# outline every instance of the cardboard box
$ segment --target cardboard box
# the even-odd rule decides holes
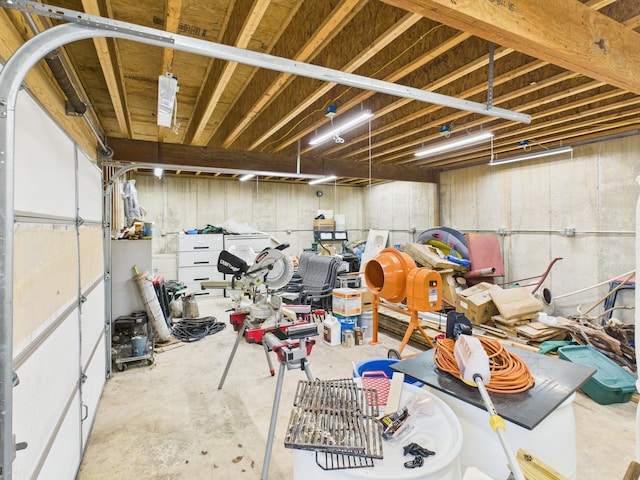
[[[371,311],[373,308],[373,293],[366,287],[361,287],[353,290],[359,291],[361,295],[361,308],[362,312],[367,311]]]
[[[491,297],[490,292],[496,289],[502,289],[498,286],[486,282],[482,282],[474,286],[457,292],[455,304],[456,306],[456,311],[464,313],[471,322],[480,324],[488,322],[491,318],[491,316],[497,314],[498,310]]]
[[[491,297],[502,317],[507,320],[512,318],[519,317],[528,314],[539,312],[543,310],[542,302],[533,295],[530,290],[524,287],[517,287],[519,288],[497,289],[490,292]]]
[[[442,296],[444,301],[453,306],[457,305],[456,304],[456,300],[458,293],[464,289],[461,286],[454,275],[454,271],[451,269],[444,270],[438,270],[438,272],[441,276],[442,280]]]
[[[333,219],[315,219],[313,223],[313,227],[314,231],[333,231],[334,229],[335,223]]]
[[[362,311],[361,306],[362,296],[360,290],[349,288],[339,288],[333,290],[332,299],[333,314],[347,317],[350,316],[360,315]]]

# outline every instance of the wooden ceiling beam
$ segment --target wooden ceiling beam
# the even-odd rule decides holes
[[[519,76],[524,75],[543,67],[549,63],[539,60],[535,60],[499,76],[494,79],[494,87],[510,81]],[[442,108],[441,106],[432,106],[425,109],[376,129],[375,136],[379,134],[394,128],[400,128],[408,121],[424,117],[433,113]],[[378,139],[374,140],[376,149],[388,144],[397,142],[403,138],[425,131],[430,125],[424,125],[410,129],[404,129],[401,133],[382,139]],[[483,92],[487,89],[487,85],[483,84],[471,88],[458,95],[459,98],[466,99]],[[361,155],[368,151],[368,145],[363,147],[343,153],[343,158],[348,158]],[[458,112],[446,118],[449,123],[466,115],[466,112]],[[354,138],[354,142],[367,140],[364,136]],[[438,119],[431,123],[444,124],[443,119]]]
[[[180,22],[182,7],[182,0],[165,0],[165,31],[173,33],[177,33]],[[163,75],[167,72],[171,73],[173,69],[173,61],[175,54],[175,50],[168,48],[163,48],[162,62],[159,74]],[[166,127],[158,126],[158,141],[163,142],[165,138]]]
[[[394,82],[425,65],[439,56],[468,39],[471,35],[464,33],[458,33],[421,56],[418,61],[411,62],[410,66],[406,65],[402,67],[384,79],[390,82]],[[275,151],[281,151],[301,138],[311,133],[321,125],[321,120],[293,135],[279,144]],[[361,103],[368,98],[374,95],[374,92],[363,92],[352,99],[343,105],[343,109],[347,110]],[[268,138],[267,134],[273,131],[274,127],[251,146],[254,148],[261,142]],[[287,125],[281,121],[277,124],[281,126]],[[314,102],[316,99],[314,94]]]
[[[194,127],[189,126],[194,131],[191,143],[198,145],[205,145],[209,139],[204,137],[205,130],[210,119],[225,89],[231,80],[239,64],[236,62],[226,62],[221,74],[211,94],[206,100],[204,110],[197,120]],[[246,49],[261,21],[270,3],[270,0],[255,0],[255,1],[242,27],[235,44],[236,47]]]
[[[500,2],[465,0],[382,0],[386,3],[421,15],[501,45],[629,91],[640,95],[640,51],[637,47],[640,43],[640,34],[578,1],[539,0],[535,2],[519,0],[508,0]]]
[[[335,15],[329,18],[304,46],[294,59],[303,62],[308,62],[334,37],[339,29],[343,28],[346,21],[351,19],[356,12],[356,7],[362,7],[362,3],[352,1],[348,6],[344,4],[334,10]],[[277,78],[222,143],[223,146],[228,148],[248,127],[269,104],[274,101],[295,78],[292,74],[281,73]],[[357,55],[342,71],[352,73],[402,33],[419,21],[423,17],[413,14],[407,14],[404,18],[381,36],[365,51]],[[305,100],[304,105],[299,105],[262,136],[251,145],[250,149],[254,149],[264,141],[264,139],[272,135],[303,111],[312,103],[334,87],[336,83],[327,83],[317,90],[312,97]],[[339,18],[334,18],[337,14]]]
[[[627,109],[636,106],[640,103],[640,99],[635,98],[584,112],[580,112],[545,122],[546,127],[540,135],[534,135],[536,144],[540,144],[564,140],[564,135],[572,131],[590,128],[595,125],[618,121],[617,125],[624,125],[636,122],[636,118],[640,112],[638,108],[631,110]],[[525,133],[518,130],[500,135],[498,142],[494,142],[493,148],[495,154],[510,153],[519,150],[518,143],[513,141],[513,137],[518,137],[518,140],[526,139]],[[416,165],[435,167],[462,160],[470,160],[480,152],[486,151],[486,147],[476,147],[471,150],[467,150],[463,155],[458,155],[453,159],[440,157],[433,160],[416,163]],[[603,115],[613,110],[621,111]],[[620,120],[628,117],[633,117],[626,120]]]
[[[123,84],[117,58],[114,58],[109,47],[109,40],[105,37],[94,37],[92,39],[98,58],[110,97],[120,132],[125,137],[132,137],[131,119],[128,116]],[[104,12],[101,12],[100,7],[97,0],[82,0],[82,5],[85,12],[91,15],[101,16]]]
[[[164,165],[227,169],[278,172],[295,174],[297,170],[297,159],[289,155],[233,150],[220,148],[151,142],[118,138],[109,138],[108,143],[114,151],[113,161],[124,163],[148,163],[157,164],[160,168]],[[369,167],[366,163],[344,162],[339,159],[331,159],[305,156],[300,159],[300,172],[313,175],[335,175],[339,177],[362,178],[369,178]],[[408,181],[433,183],[436,179],[429,169],[409,169],[394,165],[372,165],[371,177],[375,179]]]

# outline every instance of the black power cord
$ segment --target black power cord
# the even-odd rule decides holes
[[[197,318],[189,319],[184,319],[176,323],[171,326],[171,332],[174,337],[183,342],[188,343],[194,342],[213,334],[220,332],[226,327],[226,324],[222,322],[218,322],[216,318],[212,316]]]

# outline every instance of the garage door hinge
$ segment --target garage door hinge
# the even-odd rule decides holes
[[[5,117],[7,116],[7,99],[5,98],[0,98],[0,117],[4,118]]]
[[[81,304],[86,302],[87,301],[87,297],[83,295],[80,295],[79,298],[79,303],[81,303]]]

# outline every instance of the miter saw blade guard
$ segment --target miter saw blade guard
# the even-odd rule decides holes
[[[249,267],[245,261],[228,251],[224,250],[220,253],[217,266],[219,272],[230,275],[233,275],[235,280],[246,280],[251,284],[256,286],[264,284],[267,289],[272,290],[276,290],[281,288],[288,284],[292,277],[294,272],[293,264],[289,256],[281,251],[289,245],[283,245],[276,248],[267,247],[260,252],[256,257],[253,264]]]

